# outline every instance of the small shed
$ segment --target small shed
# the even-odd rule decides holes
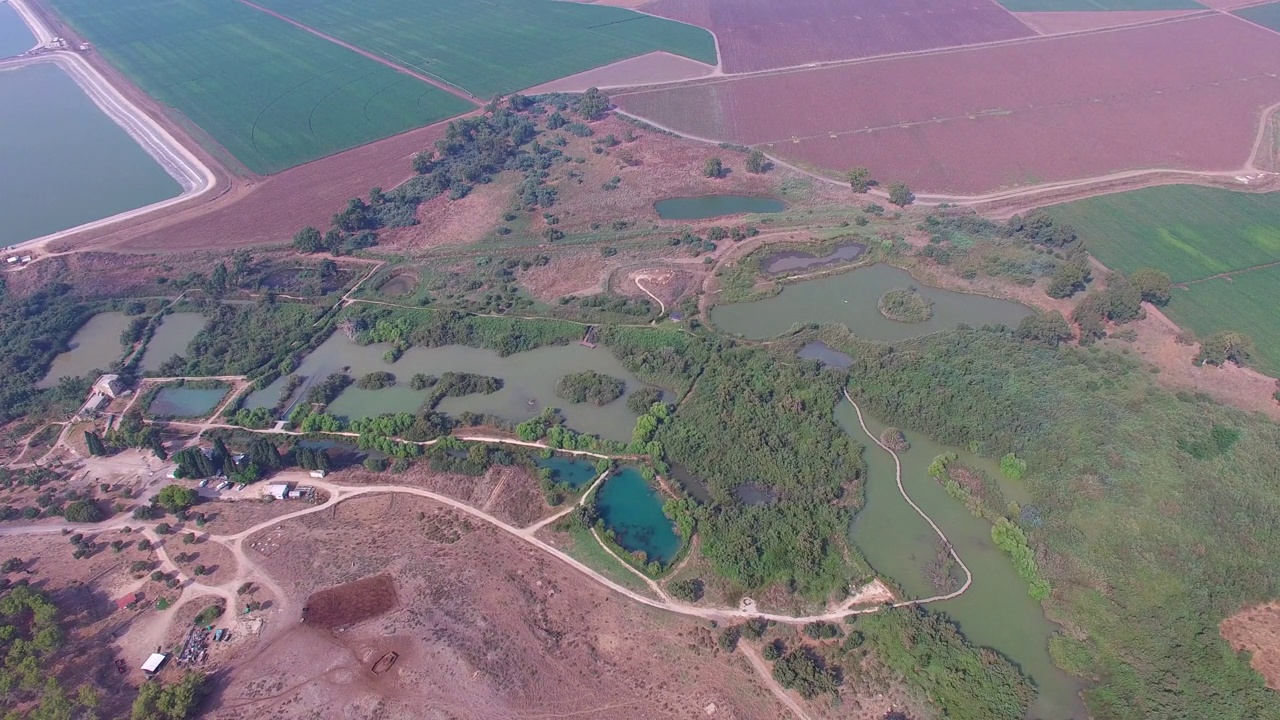
[[[86,403],[83,408],[83,412],[89,413],[98,411],[108,404],[110,400],[107,396],[99,392],[95,392]]]
[[[167,659],[167,655],[160,653],[152,653],[140,668],[148,674],[153,674],[158,671]]]
[[[288,484],[273,484],[268,486],[264,489],[265,494],[269,495],[279,500],[283,500],[287,498],[289,493],[290,487]]]
[[[122,610],[128,608],[142,599],[142,594],[138,592],[134,592],[126,595],[116,600],[116,606],[118,610]]]
[[[316,478],[323,479],[326,475],[326,471],[322,470],[312,470],[309,474],[311,477]]]

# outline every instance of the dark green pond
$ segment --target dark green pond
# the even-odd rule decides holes
[[[783,211],[788,206],[783,201],[771,198],[728,195],[712,195],[697,197],[673,198],[655,202],[655,208],[660,218],[668,220],[697,220],[731,215],[751,213],[774,213]]]
[[[181,418],[204,417],[214,410],[219,402],[228,392],[227,388],[202,389],[183,387],[165,387],[156,394],[148,409],[151,414],[160,417],[172,417]]]
[[[675,557],[680,547],[680,540],[671,521],[662,511],[663,499],[635,468],[623,468],[604,482],[597,495],[596,503],[606,527],[614,530],[619,545],[630,552],[643,551],[650,560],[665,564]]]
[[[595,462],[558,455],[554,455],[549,458],[540,458],[535,461],[537,467],[551,469],[553,482],[564,483],[575,489],[588,485],[597,475],[595,468]]]

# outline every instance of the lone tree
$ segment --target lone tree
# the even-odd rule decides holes
[[[847,176],[851,189],[856,193],[867,193],[870,183],[869,174],[869,170],[865,167],[856,167],[849,171]]]
[[[719,157],[713,157],[707,159],[704,164],[703,171],[704,176],[711,178],[720,178],[724,173],[723,163]]]
[[[899,182],[894,182],[889,187],[889,201],[894,204],[903,207],[913,202],[915,198],[905,183]]]
[[[319,230],[311,226],[307,226],[296,233],[293,240],[293,244],[296,249],[304,253],[314,253],[323,249],[323,240]]]
[[[106,449],[100,437],[96,432],[90,431],[85,431],[85,438],[89,454],[94,457],[107,455]]]
[[[1171,279],[1167,273],[1153,268],[1140,268],[1132,273],[1129,277],[1129,281],[1136,287],[1141,294],[1143,300],[1159,306],[1167,304],[1171,297]]]
[[[197,495],[195,491],[172,483],[159,491],[155,501],[172,513],[176,513],[186,510],[196,503]]]
[[[599,120],[609,108],[610,102],[608,97],[597,88],[591,87],[580,97],[577,107],[579,113],[589,121]]]
[[[754,174],[761,174],[767,172],[770,168],[770,164],[762,151],[758,150],[752,150],[748,155],[745,165],[747,172]]]

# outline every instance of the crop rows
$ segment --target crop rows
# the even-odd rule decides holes
[[[264,7],[397,63],[462,88],[478,97],[489,97],[532,87],[557,78],[653,51],[665,51],[710,64],[716,64],[715,43],[710,33],[703,29],[618,8],[550,0],[493,0],[483,3],[448,0],[264,0]]]
[[[56,10],[145,92],[196,124],[252,172],[268,174],[463,112],[470,108],[463,100],[234,0],[115,0],[107,4],[90,0],[50,0]]]

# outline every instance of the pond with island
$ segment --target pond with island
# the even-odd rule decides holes
[[[604,481],[596,495],[596,504],[605,527],[614,531],[617,542],[625,550],[644,553],[648,561],[656,561],[665,565],[675,558],[681,546],[681,541],[671,521],[663,511],[663,497],[644,477],[637,468],[624,467]]]
[[[952,329],[958,325],[1004,324],[1013,327],[1034,311],[1013,301],[922,286],[907,271],[885,264],[876,264],[841,274],[789,285],[772,297],[746,302],[715,306],[711,313],[712,322],[722,331],[752,339],[765,339],[782,335],[799,323],[843,324],[854,334],[865,339],[892,342]],[[886,318],[877,307],[881,296],[890,289],[915,286],[921,296],[933,303],[933,315],[925,322],[903,323]]]
[[[464,412],[490,414],[515,423],[533,418],[549,407],[559,408],[569,428],[608,439],[629,440],[637,417],[626,406],[625,396],[599,407],[589,402],[573,404],[555,394],[556,384],[565,375],[590,369],[625,381],[625,393],[649,386],[630,373],[608,349],[578,345],[548,346],[503,357],[494,351],[455,345],[432,348],[411,347],[393,364],[384,359],[390,344],[358,345],[342,333],[335,333],[305,359],[295,373],[305,378],[290,403],[305,395],[309,385],[345,368],[354,380],[372,371],[389,371],[397,377],[395,386],[370,391],[351,384],[328,407],[327,412],[345,420],[365,418],[385,413],[416,412],[431,392],[409,389],[410,378],[416,373],[439,376],[446,372],[466,372],[503,379],[503,387],[495,393],[443,398],[436,410],[454,416]],[[287,380],[283,378],[248,396],[244,407],[276,407]]]
[[[784,211],[787,207],[786,203],[778,199],[763,197],[728,195],[708,195],[708,196],[673,198],[661,200],[655,203],[655,209],[661,219],[668,220],[699,220],[739,214],[776,213]]]

